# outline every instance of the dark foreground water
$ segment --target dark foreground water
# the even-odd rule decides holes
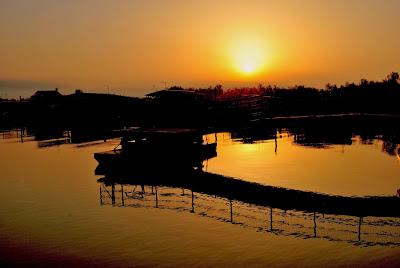
[[[0,143],[0,256],[2,264],[24,264],[70,266],[241,266],[305,266],[400,265],[400,218],[365,217],[361,220],[353,216],[317,214],[258,206],[199,193],[192,194],[189,189],[135,185],[107,185],[96,181],[101,177],[93,175],[97,165],[92,153],[112,149],[119,140],[74,144],[62,144],[64,139],[37,142],[27,137],[23,142],[13,133],[6,133]],[[378,137],[366,140],[356,135],[342,145],[321,141],[309,141],[303,136],[283,132],[276,140],[265,138],[254,140],[243,138],[236,134],[223,133],[207,136],[208,141],[218,138],[218,156],[206,162],[204,168],[209,171],[270,185],[340,195],[395,195],[400,186],[400,163],[397,144],[390,144]]]

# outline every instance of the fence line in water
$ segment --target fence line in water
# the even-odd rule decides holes
[[[266,232],[278,235],[306,238],[320,238],[340,242],[346,242],[363,246],[391,246],[396,247],[400,246],[400,218],[380,217],[360,217],[324,214],[319,213],[290,210],[285,211],[278,208],[259,206],[215,196],[194,192],[189,189],[155,186],[114,184],[109,186],[100,184],[100,205],[110,205],[118,207],[153,208],[192,213],[204,217],[241,226],[245,228],[252,228],[259,232]]]

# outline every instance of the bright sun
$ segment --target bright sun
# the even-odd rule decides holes
[[[244,40],[235,42],[231,49],[231,56],[233,61],[234,69],[239,73],[246,76],[251,76],[256,74],[262,71],[265,66],[266,59],[265,58],[265,47],[257,40],[253,40],[248,39]]]
[[[253,73],[255,69],[253,65],[250,63],[245,63],[242,67],[242,72],[245,73],[249,74]]]

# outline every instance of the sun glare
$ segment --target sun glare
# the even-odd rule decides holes
[[[253,73],[255,69],[253,65],[250,63],[245,63],[242,67],[242,72],[245,73],[249,74]]]
[[[254,40],[245,40],[243,41],[237,41],[233,46],[231,52],[231,56],[233,60],[234,69],[239,73],[245,76],[251,76],[261,72],[265,67],[266,60],[265,57],[265,48],[260,41]]]

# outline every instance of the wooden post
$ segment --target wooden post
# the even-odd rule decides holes
[[[232,200],[231,199],[229,200],[230,204],[230,220],[232,224],[233,222],[233,211],[232,204]]]
[[[156,206],[154,207],[158,208],[158,187],[157,186],[155,187],[156,191]]]
[[[363,219],[363,218],[361,215],[359,218],[358,233],[358,241],[361,241],[361,227]]]
[[[124,189],[122,183],[121,185],[121,196],[122,206],[124,206]]]
[[[314,237],[318,236],[317,235],[317,231],[316,227],[317,229],[316,222],[316,212],[314,212],[313,215],[314,231]]]
[[[23,130],[21,127],[20,133],[21,131],[20,135],[21,143],[25,142],[24,141],[23,139],[24,133],[23,135]]]
[[[102,194],[101,186],[99,187],[100,199],[100,206],[102,206],[103,205]]]
[[[191,194],[192,199],[191,202],[192,208],[191,213],[194,213],[195,212],[194,207],[194,193],[192,189]]]
[[[273,229],[273,220],[272,211],[272,207],[270,207],[270,230],[272,233]]]
[[[113,207],[115,204],[115,186],[116,185],[112,184],[112,196],[111,194],[112,203]]]

